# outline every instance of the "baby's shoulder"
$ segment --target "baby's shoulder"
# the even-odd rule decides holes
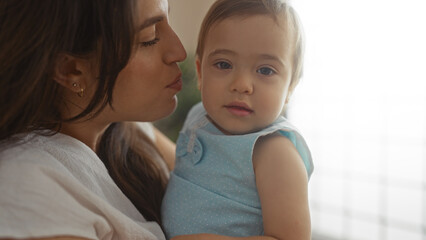
[[[294,161],[298,163],[302,162],[305,166],[308,176],[310,177],[313,171],[314,167],[311,154],[308,146],[304,138],[296,128],[284,118],[280,118],[267,129],[266,133],[257,140],[253,153],[253,163],[259,162],[259,159],[270,159],[272,164],[275,161]],[[264,162],[267,160],[262,160],[260,161]]]
[[[300,165],[303,161],[296,148],[292,141],[288,138],[280,134],[274,134],[267,135],[259,138],[253,150],[253,167],[255,171],[261,167],[263,169],[272,169],[278,166],[286,166],[288,167],[296,165],[294,164]]]
[[[267,135],[259,137],[255,144],[254,149],[254,154],[271,155],[275,155],[281,152],[286,149],[295,147],[293,143],[289,138],[284,135],[283,135],[278,132],[274,132],[274,133]]]

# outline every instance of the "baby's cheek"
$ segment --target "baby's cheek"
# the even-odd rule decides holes
[[[267,102],[263,107],[265,117],[266,116],[270,116],[267,118],[272,118],[275,120],[280,114],[284,106],[284,104],[282,98],[278,97],[274,98],[271,98],[265,102]]]

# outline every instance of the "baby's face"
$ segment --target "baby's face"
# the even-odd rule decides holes
[[[292,69],[292,42],[282,18],[278,18],[279,26],[274,19],[266,15],[257,15],[248,17],[235,17],[223,20],[211,28],[207,35],[202,59],[197,60],[198,79],[204,106],[209,116],[218,128],[227,134],[242,134],[252,132],[268,126],[280,115],[288,95]]]

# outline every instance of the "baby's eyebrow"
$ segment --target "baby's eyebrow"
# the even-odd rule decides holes
[[[215,55],[222,54],[237,55],[237,53],[231,50],[227,49],[217,49],[215,50],[208,55],[208,57],[211,57]]]
[[[284,67],[286,67],[286,65],[284,61],[280,58],[277,56],[269,54],[260,54],[259,57],[260,58],[262,59],[275,61],[282,65]]]

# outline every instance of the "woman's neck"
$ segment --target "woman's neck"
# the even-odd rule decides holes
[[[104,132],[109,125],[110,124],[102,124],[98,123],[92,119],[87,121],[82,122],[64,123],[63,124],[60,130],[60,133],[65,134],[77,139],[85,144],[96,153],[97,145]]]

